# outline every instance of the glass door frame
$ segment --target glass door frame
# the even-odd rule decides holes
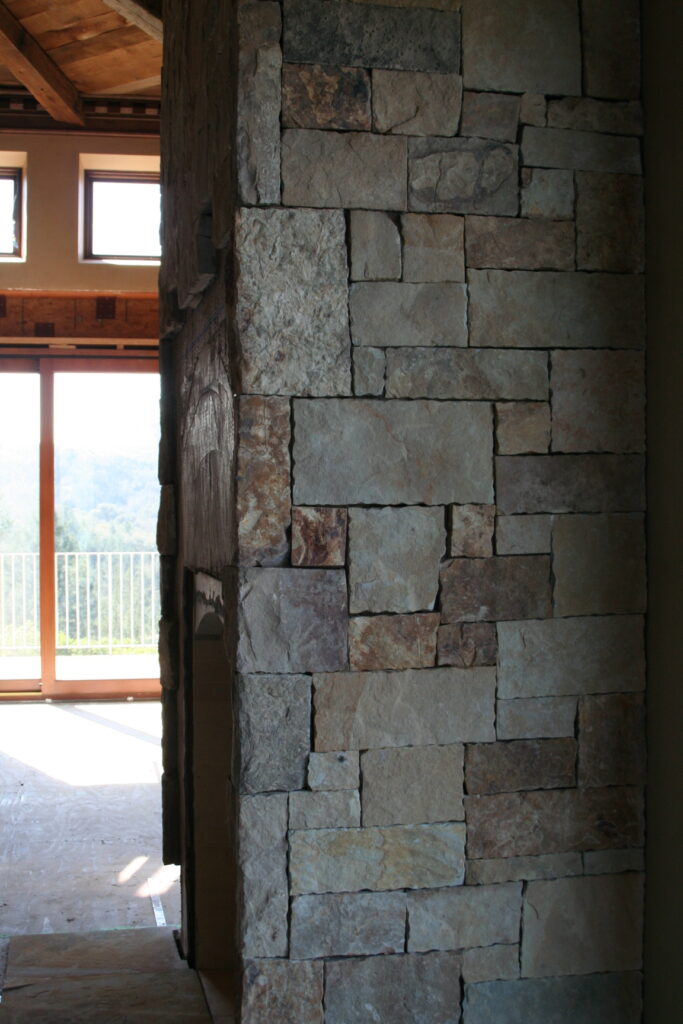
[[[161,691],[159,679],[113,679],[57,680],[56,675],[56,644],[57,640],[55,546],[54,373],[159,373],[158,358],[150,356],[149,348],[138,353],[123,349],[91,354],[37,353],[29,355],[0,354],[0,373],[38,373],[40,378],[39,524],[40,644],[41,678],[36,680],[0,680],[0,700],[52,699],[61,700],[148,698],[158,699]]]

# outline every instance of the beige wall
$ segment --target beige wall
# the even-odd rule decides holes
[[[79,262],[79,190],[81,154],[117,154],[119,166],[122,153],[154,159],[159,153],[158,139],[102,137],[43,132],[32,134],[5,134],[0,137],[0,152],[26,153],[27,207],[27,242],[24,262],[0,261],[0,289],[117,292],[125,291],[144,292],[156,291],[158,267]]]

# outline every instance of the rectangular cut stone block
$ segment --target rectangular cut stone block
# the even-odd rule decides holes
[[[397,1024],[458,1024],[460,1009],[460,971],[461,959],[458,954],[437,952],[421,956],[384,956],[365,959],[350,959],[327,963],[326,1024],[365,1024],[369,1021]]]
[[[584,36],[584,58],[586,91],[592,96],[615,99],[626,98],[637,98],[640,93],[640,6],[637,0],[582,0],[582,25]]]
[[[642,976],[637,972],[625,974],[599,974],[584,976],[487,982],[466,985],[463,1024],[500,1024],[502,1015],[506,1024],[528,1024],[532,1021],[550,1021],[554,1024],[595,1024],[597,1018],[601,1024],[639,1024],[642,1012]]]
[[[401,240],[397,225],[389,215],[380,211],[352,210],[350,216],[351,260],[351,280],[384,280],[399,279],[401,275]]]
[[[469,288],[470,344],[475,347],[568,348],[642,348],[644,335],[643,281],[641,277],[581,273],[475,270],[468,272]]]
[[[363,956],[403,952],[405,936],[405,896],[401,893],[366,893],[348,894],[320,894],[298,896],[292,902],[291,935],[291,956],[296,959],[345,956]]]
[[[462,99],[462,78],[458,75],[400,71],[385,71],[377,69],[373,71],[373,90],[372,101],[375,132],[420,136],[452,136],[457,133]]]
[[[581,853],[565,853],[526,857],[511,857],[495,859],[467,860],[467,885],[485,885],[540,878],[553,878],[579,875],[583,873]]]
[[[311,790],[327,790],[358,789],[359,783],[359,755],[357,751],[336,751],[325,753],[311,753],[309,758],[308,771],[308,785]]]
[[[481,621],[546,617],[551,614],[550,593],[550,559],[545,556],[497,556],[484,559],[459,558],[445,564],[441,574],[442,622]]]
[[[299,129],[285,129],[282,141],[282,158],[283,204],[287,206],[387,209],[406,209],[406,140],[402,138],[350,132],[341,133]],[[336,0],[324,0],[324,6],[332,6]]]
[[[320,675],[314,677],[315,747],[317,751],[449,744],[466,741],[490,741],[494,739],[493,708],[495,689],[495,670],[488,668],[436,668],[398,672],[378,672]]]
[[[541,515],[526,515],[522,516],[499,516],[496,520],[496,553],[503,555],[536,554],[549,553],[551,549],[551,531],[552,517]]]
[[[495,623],[457,623],[440,626],[438,634],[438,664],[468,668],[474,666],[482,666],[495,665],[497,656],[497,640]]]
[[[468,350],[408,348],[387,351],[387,398],[424,398],[477,400],[498,398],[521,399],[547,398],[548,393],[548,372],[545,352],[518,352],[507,350]]]
[[[441,617],[438,612],[412,615],[377,615],[351,618],[349,622],[349,658],[350,668],[355,671],[419,668],[432,667],[436,661],[437,631]]]
[[[346,558],[347,509],[324,507],[298,507],[292,510],[292,566],[316,566],[327,567],[344,565]]]
[[[350,317],[353,345],[386,346],[467,346],[467,297],[465,284],[445,283],[441,284],[427,283],[418,284],[386,282],[382,283],[360,283],[352,286],[350,294]]]
[[[582,269],[638,273],[645,269],[645,223],[642,179],[632,175],[602,174],[591,172],[578,172],[577,178],[577,266]]]
[[[353,375],[353,388],[355,396],[382,396],[384,392],[386,359],[385,353],[383,349],[367,347],[363,348],[355,346],[352,353]]]
[[[466,259],[468,267],[485,268],[547,270],[573,270],[575,259],[575,229],[573,221],[543,221],[531,218],[491,217],[467,217],[466,222]]]
[[[532,217],[562,220],[571,219],[574,215],[574,207],[575,193],[573,172],[568,170],[537,168],[522,168],[521,214],[525,217]]]
[[[265,960],[246,960],[243,978],[241,1021],[245,1024],[262,1024],[267,1020],[290,1024],[302,1019],[309,1024],[323,1024],[323,963],[304,963],[269,959]]]
[[[285,127],[320,129],[369,130],[371,126],[370,94],[371,90],[369,73],[362,69],[300,64],[285,64],[283,68],[282,87],[282,122]]]
[[[496,490],[499,510],[504,513],[514,514],[527,513],[627,511],[644,509],[644,462],[642,456],[635,454],[599,454],[569,455],[524,455],[513,457],[499,456],[496,460]]]
[[[550,407],[547,402],[526,402],[496,403],[496,430],[497,450],[499,454],[547,453],[550,443],[551,426],[550,417]]]
[[[462,820],[464,816],[462,797],[463,789],[463,745],[457,744],[448,746],[433,746],[392,748],[365,752],[361,757],[363,825],[415,824],[442,821]]]
[[[519,977],[519,945],[510,944],[471,949],[463,951],[463,982],[468,983],[500,979],[513,979]]]
[[[238,708],[240,768],[240,791],[251,793],[280,790],[302,789],[304,782],[306,761],[310,746],[310,724],[311,686],[309,677],[292,675],[253,675],[238,677]]]
[[[239,807],[239,843],[241,878],[240,895],[242,912],[241,917],[241,947],[246,957],[287,957],[287,938],[288,892],[286,835],[287,829],[287,794],[273,794],[241,797]]]
[[[467,0],[463,13],[464,76],[466,87],[481,90],[567,94],[581,94],[581,49],[578,10],[572,0],[518,0],[512,5],[506,0]]]
[[[410,140],[408,165],[409,177],[409,204],[411,210],[431,212],[497,214],[517,215],[518,207],[518,186],[517,182],[518,146],[493,140],[427,138]]]
[[[550,100],[548,106],[548,127],[628,135],[640,135],[643,131],[643,112],[641,103],[635,100],[620,102],[612,102],[586,97],[564,97],[560,99]]]
[[[251,204],[278,204],[280,199],[280,123],[282,58],[280,44],[282,21],[279,3],[261,1],[241,4],[238,10],[239,42],[239,74],[237,128],[237,165],[241,202]]]
[[[442,72],[458,72],[460,63],[460,15],[449,11],[403,9],[353,3],[346,0],[286,0],[284,11],[284,53],[287,60],[304,62]]]
[[[528,699],[498,700],[497,705],[496,728],[498,738],[502,740],[513,740],[539,738],[573,737],[575,728],[577,701],[575,697],[541,697]]]
[[[408,213],[401,216],[403,247],[403,280],[407,282],[463,282],[465,278],[464,257],[464,218],[449,214],[420,214]]]
[[[238,615],[238,637],[237,666],[241,672],[281,672],[290,673],[333,670],[345,668],[348,624],[346,581],[345,570],[303,569],[251,569],[241,573]]]
[[[449,555],[453,556],[474,557],[487,557],[493,555],[493,535],[495,519],[495,505],[452,505],[450,511]]]
[[[645,868],[644,850],[634,848],[624,850],[594,851],[585,853],[583,857],[585,873],[590,874],[621,873],[628,871],[643,872]]]
[[[528,977],[589,974],[601,972],[639,970],[642,965],[643,876],[634,874],[618,876],[589,877],[529,882],[525,895],[522,949],[522,975]]]
[[[466,777],[468,794],[488,794],[514,791],[566,788],[576,784],[577,743],[573,738],[524,740],[492,744],[468,744],[466,750]]]
[[[599,696],[586,696],[579,701],[579,783],[582,787],[616,785],[643,785],[645,781],[645,771],[646,761],[644,703],[641,694],[621,693]]]
[[[291,793],[289,799],[289,826],[291,830],[325,828],[348,828],[360,826],[361,809],[358,792],[354,790],[338,790],[311,792],[303,791]]]
[[[299,504],[407,504],[490,503],[493,499],[492,462],[492,416],[490,407],[481,403],[449,403],[422,401],[331,400],[325,402],[303,401],[294,403],[294,501]]]
[[[444,516],[441,508],[416,507],[368,509],[351,509],[349,515],[349,607],[351,612],[407,612],[433,609],[437,594],[440,562],[445,552],[446,538]]]
[[[642,690],[644,683],[643,619],[638,616],[593,617],[540,621],[499,623],[498,628],[499,654],[498,695],[503,698],[511,698]]]
[[[493,93],[465,92],[463,99],[461,134],[465,136],[471,136],[512,142],[516,140],[520,109],[520,97],[501,93]]]
[[[556,616],[572,616],[643,612],[646,607],[645,540],[643,516],[638,514],[557,516],[553,526],[553,568],[555,577],[554,598]]]
[[[310,210],[242,209],[237,213],[236,246],[240,269],[237,287],[237,328],[240,336],[242,385],[246,392],[286,394],[348,394],[350,390],[350,360],[347,301],[347,269],[344,216],[340,213]]]
[[[643,805],[641,793],[632,787],[611,787],[602,789],[576,790],[552,790],[465,797],[465,805],[468,834],[468,856],[475,859],[523,856],[545,853],[578,852],[583,850],[617,848],[641,844],[643,835]]]
[[[292,894],[355,891],[361,889],[376,891],[461,885],[464,879],[464,862],[465,826],[459,823],[395,826],[388,828],[337,829],[302,830],[290,833],[290,868],[291,890]]]
[[[242,396],[239,401],[239,434],[237,480],[237,511],[239,560],[242,565],[278,565],[285,561],[288,553],[287,530],[290,524],[291,504],[289,483],[290,469],[290,405],[288,399],[276,397]]]
[[[610,173],[641,174],[640,142],[635,138],[571,130],[525,126],[523,130],[521,152],[524,166],[553,167],[584,171],[598,171]]]
[[[469,887],[427,893],[411,894],[407,898],[409,933],[408,946],[409,952],[424,952],[435,949],[445,950],[492,945],[498,943],[513,943],[519,940],[522,887],[518,882],[504,885]]]

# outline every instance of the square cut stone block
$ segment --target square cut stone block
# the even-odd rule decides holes
[[[581,171],[592,171],[638,175],[642,171],[639,140],[635,138],[581,131],[525,126],[523,130],[521,152],[524,166],[559,168]]]
[[[496,552],[500,555],[540,554],[551,552],[551,537],[552,517],[545,515],[519,515],[517,516],[499,516],[496,520]]]
[[[434,505],[453,503],[490,503],[493,499],[492,460],[492,412],[490,406],[480,403],[450,403],[423,401],[382,401],[355,399],[349,401],[332,399],[324,402],[294,402],[294,499],[297,504],[421,504]]]
[[[347,510],[333,507],[297,507],[292,510],[292,565],[297,566],[312,566],[325,567],[342,566],[346,563]]]
[[[500,698],[520,698],[642,690],[644,686],[644,622],[640,616],[609,616],[602,617],[582,617],[536,621],[499,623],[497,627],[499,648],[498,694]]]
[[[466,217],[466,260],[468,267],[481,268],[491,267],[506,270],[573,270],[575,263],[575,229],[573,221],[549,220],[513,217],[472,217]]]
[[[585,0],[582,4],[582,25],[584,36],[584,55],[586,92],[591,96],[615,99],[638,98],[640,91],[640,6],[637,0]]]
[[[304,782],[306,760],[310,746],[311,685],[309,676],[258,674],[238,677],[238,707],[240,766],[239,786],[242,792],[252,793],[281,790],[302,789]]]
[[[387,350],[387,396],[392,398],[417,397],[460,400],[546,398],[548,394],[548,367],[545,353],[504,350],[437,348],[399,348]],[[549,415],[547,405],[545,411],[549,432]]]
[[[497,884],[512,881],[523,881],[539,878],[555,878],[579,875],[583,873],[582,857],[581,853],[568,853],[521,857],[510,857],[495,859],[467,860],[467,885],[476,885]]]
[[[260,959],[246,961],[243,978],[241,1021],[245,1024],[262,1024],[265,1020],[279,1021],[283,1024],[303,1019],[309,1024],[323,1024],[323,963],[298,962],[287,960]]]
[[[567,94],[581,94],[581,46],[578,10],[571,0],[518,0],[512,5],[506,0],[467,0],[463,13],[463,70],[466,87],[481,90]]]
[[[464,878],[464,863],[465,825],[458,823],[441,823],[380,828],[303,830],[290,833],[290,856],[289,863],[292,894],[332,892],[353,892],[361,889],[377,891],[462,885]]]
[[[487,557],[493,555],[493,536],[495,520],[495,505],[452,505],[450,509],[450,523],[449,554],[453,557]]]
[[[380,615],[352,617],[349,621],[349,658],[350,668],[355,671],[390,669],[424,668],[433,666],[436,661],[437,631],[441,616],[437,613],[407,615]]]
[[[504,885],[470,887],[407,895],[409,931],[408,948],[410,952],[424,952],[435,949],[445,950],[489,946],[499,943],[513,943],[519,940],[522,886],[518,882]]]
[[[350,296],[351,335],[354,345],[387,346],[467,346],[467,297],[465,284],[443,283],[379,283],[360,283],[352,286]]]
[[[643,456],[636,454],[611,454],[555,455],[496,457],[496,490],[499,512],[508,514],[539,513],[622,511],[642,510],[645,505]]]
[[[430,212],[516,215],[519,206],[517,175],[518,163],[518,147],[512,144],[478,139],[448,138],[410,139],[408,157],[409,183],[409,205],[411,210]]]
[[[464,92],[460,135],[514,142],[516,138],[520,111],[520,97],[503,93],[494,93]]]
[[[397,224],[388,214],[379,211],[365,210],[352,210],[350,216],[351,258],[351,279],[356,281],[375,280],[398,280],[401,275],[401,241]]]
[[[465,278],[464,255],[464,218],[449,214],[410,214],[403,214],[401,219],[403,243],[403,280],[407,282],[463,282]]]
[[[462,96],[462,80],[459,75],[385,70],[375,69],[372,77],[373,93],[372,97],[374,128],[377,132],[418,136],[452,136],[457,133],[460,116]]]
[[[444,668],[398,671],[314,675],[315,747],[316,751],[337,750],[364,750],[371,748],[443,745],[467,741],[490,741],[495,738],[493,718],[496,678],[493,668]]]
[[[528,977],[592,974],[600,972],[640,970],[642,963],[643,875],[625,874],[529,882],[525,893],[522,950],[522,975]]]
[[[466,750],[466,778],[468,794],[485,794],[531,790],[566,788],[576,785],[577,744],[573,737],[564,739],[524,740],[491,744],[468,744]]]
[[[383,396],[385,384],[386,360],[385,350],[371,347],[363,348],[356,346],[352,352],[353,376],[353,388],[355,396]]]
[[[574,737],[577,703],[576,697],[539,697],[526,699],[498,700],[497,705],[496,728],[498,740],[516,740],[540,738]]]
[[[334,751],[323,753],[312,752],[309,757],[308,770],[308,785],[311,790],[329,791],[347,789],[359,789],[359,755],[357,751]]]
[[[500,979],[513,979],[519,977],[519,944],[506,944],[465,950],[463,954],[463,982],[470,983]]]
[[[603,174],[591,172],[577,172],[577,266],[582,269],[637,273],[644,271],[645,249],[645,226],[642,178],[631,175]]]
[[[645,784],[646,754],[644,704],[642,695],[630,692],[596,696],[584,696],[579,703],[579,784],[583,787],[632,784],[637,786]]]
[[[361,756],[363,825],[416,824],[443,821],[461,820],[465,817],[462,799],[463,787],[463,745],[457,744],[448,746],[401,747],[367,751]]]
[[[492,666],[496,664],[497,654],[497,640],[495,623],[454,623],[440,626],[438,634],[438,665],[451,665],[463,668],[475,666]]]
[[[239,560],[242,565],[279,565],[286,559],[288,548],[286,533],[290,523],[291,503],[289,483],[290,469],[290,404],[287,398],[256,396],[241,396],[239,403],[239,436],[237,478],[237,508]]]
[[[354,790],[336,790],[311,792],[305,791],[291,792],[289,799],[289,830],[324,828],[348,828],[360,826],[361,811],[359,793]]]
[[[369,74],[364,69],[302,64],[285,64],[283,68],[282,87],[282,122],[285,127],[317,129],[369,130],[371,126],[371,87]]]
[[[568,170],[533,168],[522,168],[522,181],[521,212],[524,217],[564,220],[571,219],[574,215],[575,188],[573,171]]]
[[[287,937],[288,893],[287,866],[287,794],[273,793],[261,795],[241,797],[239,804],[239,839],[241,875],[240,895],[242,911],[241,924],[241,947],[246,957],[282,957],[287,955],[288,941]]]
[[[560,99],[549,100],[548,109],[548,127],[582,130],[623,135],[641,135],[643,131],[643,105],[637,100],[618,102],[601,100],[590,97],[564,97]]]
[[[546,556],[497,556],[490,558],[457,558],[446,564],[441,573],[442,622],[488,621],[525,618],[545,618],[551,614],[550,591],[550,559]]]
[[[301,895],[292,900],[291,941],[291,956],[296,959],[347,956],[365,956],[403,952],[405,936],[405,896],[401,893],[363,893]]]
[[[642,976],[637,972],[623,973],[605,973],[583,976],[534,979],[506,980],[469,984],[465,988],[463,1024],[500,1024],[502,1019],[507,1024],[528,1024],[535,1020],[560,1024],[595,1024],[597,1018],[601,1024],[639,1024],[642,1016]]]
[[[497,450],[500,455],[507,455],[529,453],[545,453],[549,450],[551,429],[549,404],[545,402],[508,402],[496,404],[496,430]],[[534,353],[524,353],[528,357]],[[499,397],[509,397],[502,393]],[[531,397],[527,395],[514,397]]]
[[[634,613],[643,612],[646,606],[645,553],[644,516],[637,514],[619,514],[615,515],[591,515],[557,516],[553,526],[553,568],[555,579],[554,595],[555,613],[559,616],[572,616]]]

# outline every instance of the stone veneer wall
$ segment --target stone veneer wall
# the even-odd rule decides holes
[[[635,1024],[640,1019],[643,813],[644,411],[643,217],[640,142],[638,3],[628,0],[300,0],[205,3],[190,17],[180,0],[167,0],[165,88],[166,250],[162,280],[166,327],[162,547],[166,558],[165,685],[177,685],[179,604],[173,595],[173,566],[223,577],[234,662],[237,826],[243,1023],[352,1024],[373,1020],[398,1024]],[[178,769],[167,762],[167,792],[172,796]],[[169,524],[177,507],[179,548]]]

